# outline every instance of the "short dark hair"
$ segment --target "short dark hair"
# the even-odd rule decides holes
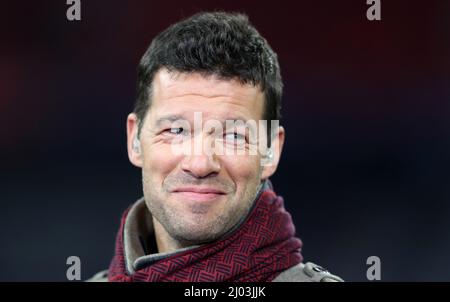
[[[138,67],[137,94],[134,110],[141,126],[151,103],[152,83],[155,73],[162,68],[166,68],[169,72],[173,71],[190,73],[197,72],[206,76],[214,75],[222,79],[237,79],[242,83],[260,86],[264,95],[265,102],[263,118],[267,120],[270,128],[270,120],[280,120],[281,100],[283,87],[277,55],[249,21],[246,15],[238,13],[214,12],[201,12],[172,25],[155,37],[141,59]]]

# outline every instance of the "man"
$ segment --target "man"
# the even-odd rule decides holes
[[[123,215],[116,242],[115,254],[108,270],[95,275],[91,281],[343,281],[313,263],[302,264],[301,241],[296,236],[290,214],[284,208],[283,199],[276,195],[269,180],[276,170],[285,138],[285,131],[277,122],[280,117],[282,83],[277,56],[244,15],[216,12],[198,14],[173,25],[155,37],[139,64],[138,73],[137,98],[134,111],[127,118],[128,155],[132,164],[142,169],[144,197],[132,205]]]

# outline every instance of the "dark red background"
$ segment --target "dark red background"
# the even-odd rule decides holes
[[[219,9],[245,12],[279,55],[285,86],[282,123],[287,130],[287,141],[279,170],[272,180],[278,193],[284,197],[296,223],[298,234],[304,240],[304,259],[323,265],[346,280],[366,281],[366,258],[374,254],[382,259],[382,281],[450,281],[450,176],[450,92],[449,83],[450,1],[382,1],[382,20],[370,22],[366,18],[366,0],[337,1],[82,1],[82,21],[67,22],[65,1],[3,1],[0,12],[0,233],[2,240],[0,252],[0,281],[23,281],[66,280],[66,258],[74,254],[81,258],[83,279],[108,266],[113,250],[114,238],[121,211],[141,195],[140,173],[127,160],[125,141],[125,119],[133,104],[137,62],[154,36],[170,24],[201,10]]]

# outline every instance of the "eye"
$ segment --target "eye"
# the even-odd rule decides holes
[[[235,132],[233,133],[226,133],[224,136],[224,138],[227,143],[231,143],[242,144],[246,142],[246,136]]]
[[[177,128],[171,128],[164,131],[167,132],[171,134],[178,135],[183,134],[184,128],[180,127],[175,127]]]

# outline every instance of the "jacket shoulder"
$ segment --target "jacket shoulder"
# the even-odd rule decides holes
[[[345,282],[342,278],[332,274],[326,269],[320,266],[310,262],[305,263],[301,263],[284,271],[273,280],[273,282]]]
[[[344,280],[337,276],[332,274],[324,268],[311,262],[301,263],[284,271],[273,280],[273,282],[344,282]],[[108,270],[104,270],[97,273],[93,276],[85,281],[87,282],[108,282]]]
[[[85,281],[86,282],[108,282],[108,276],[107,278],[108,272],[108,270],[104,270],[97,273],[93,276]]]

